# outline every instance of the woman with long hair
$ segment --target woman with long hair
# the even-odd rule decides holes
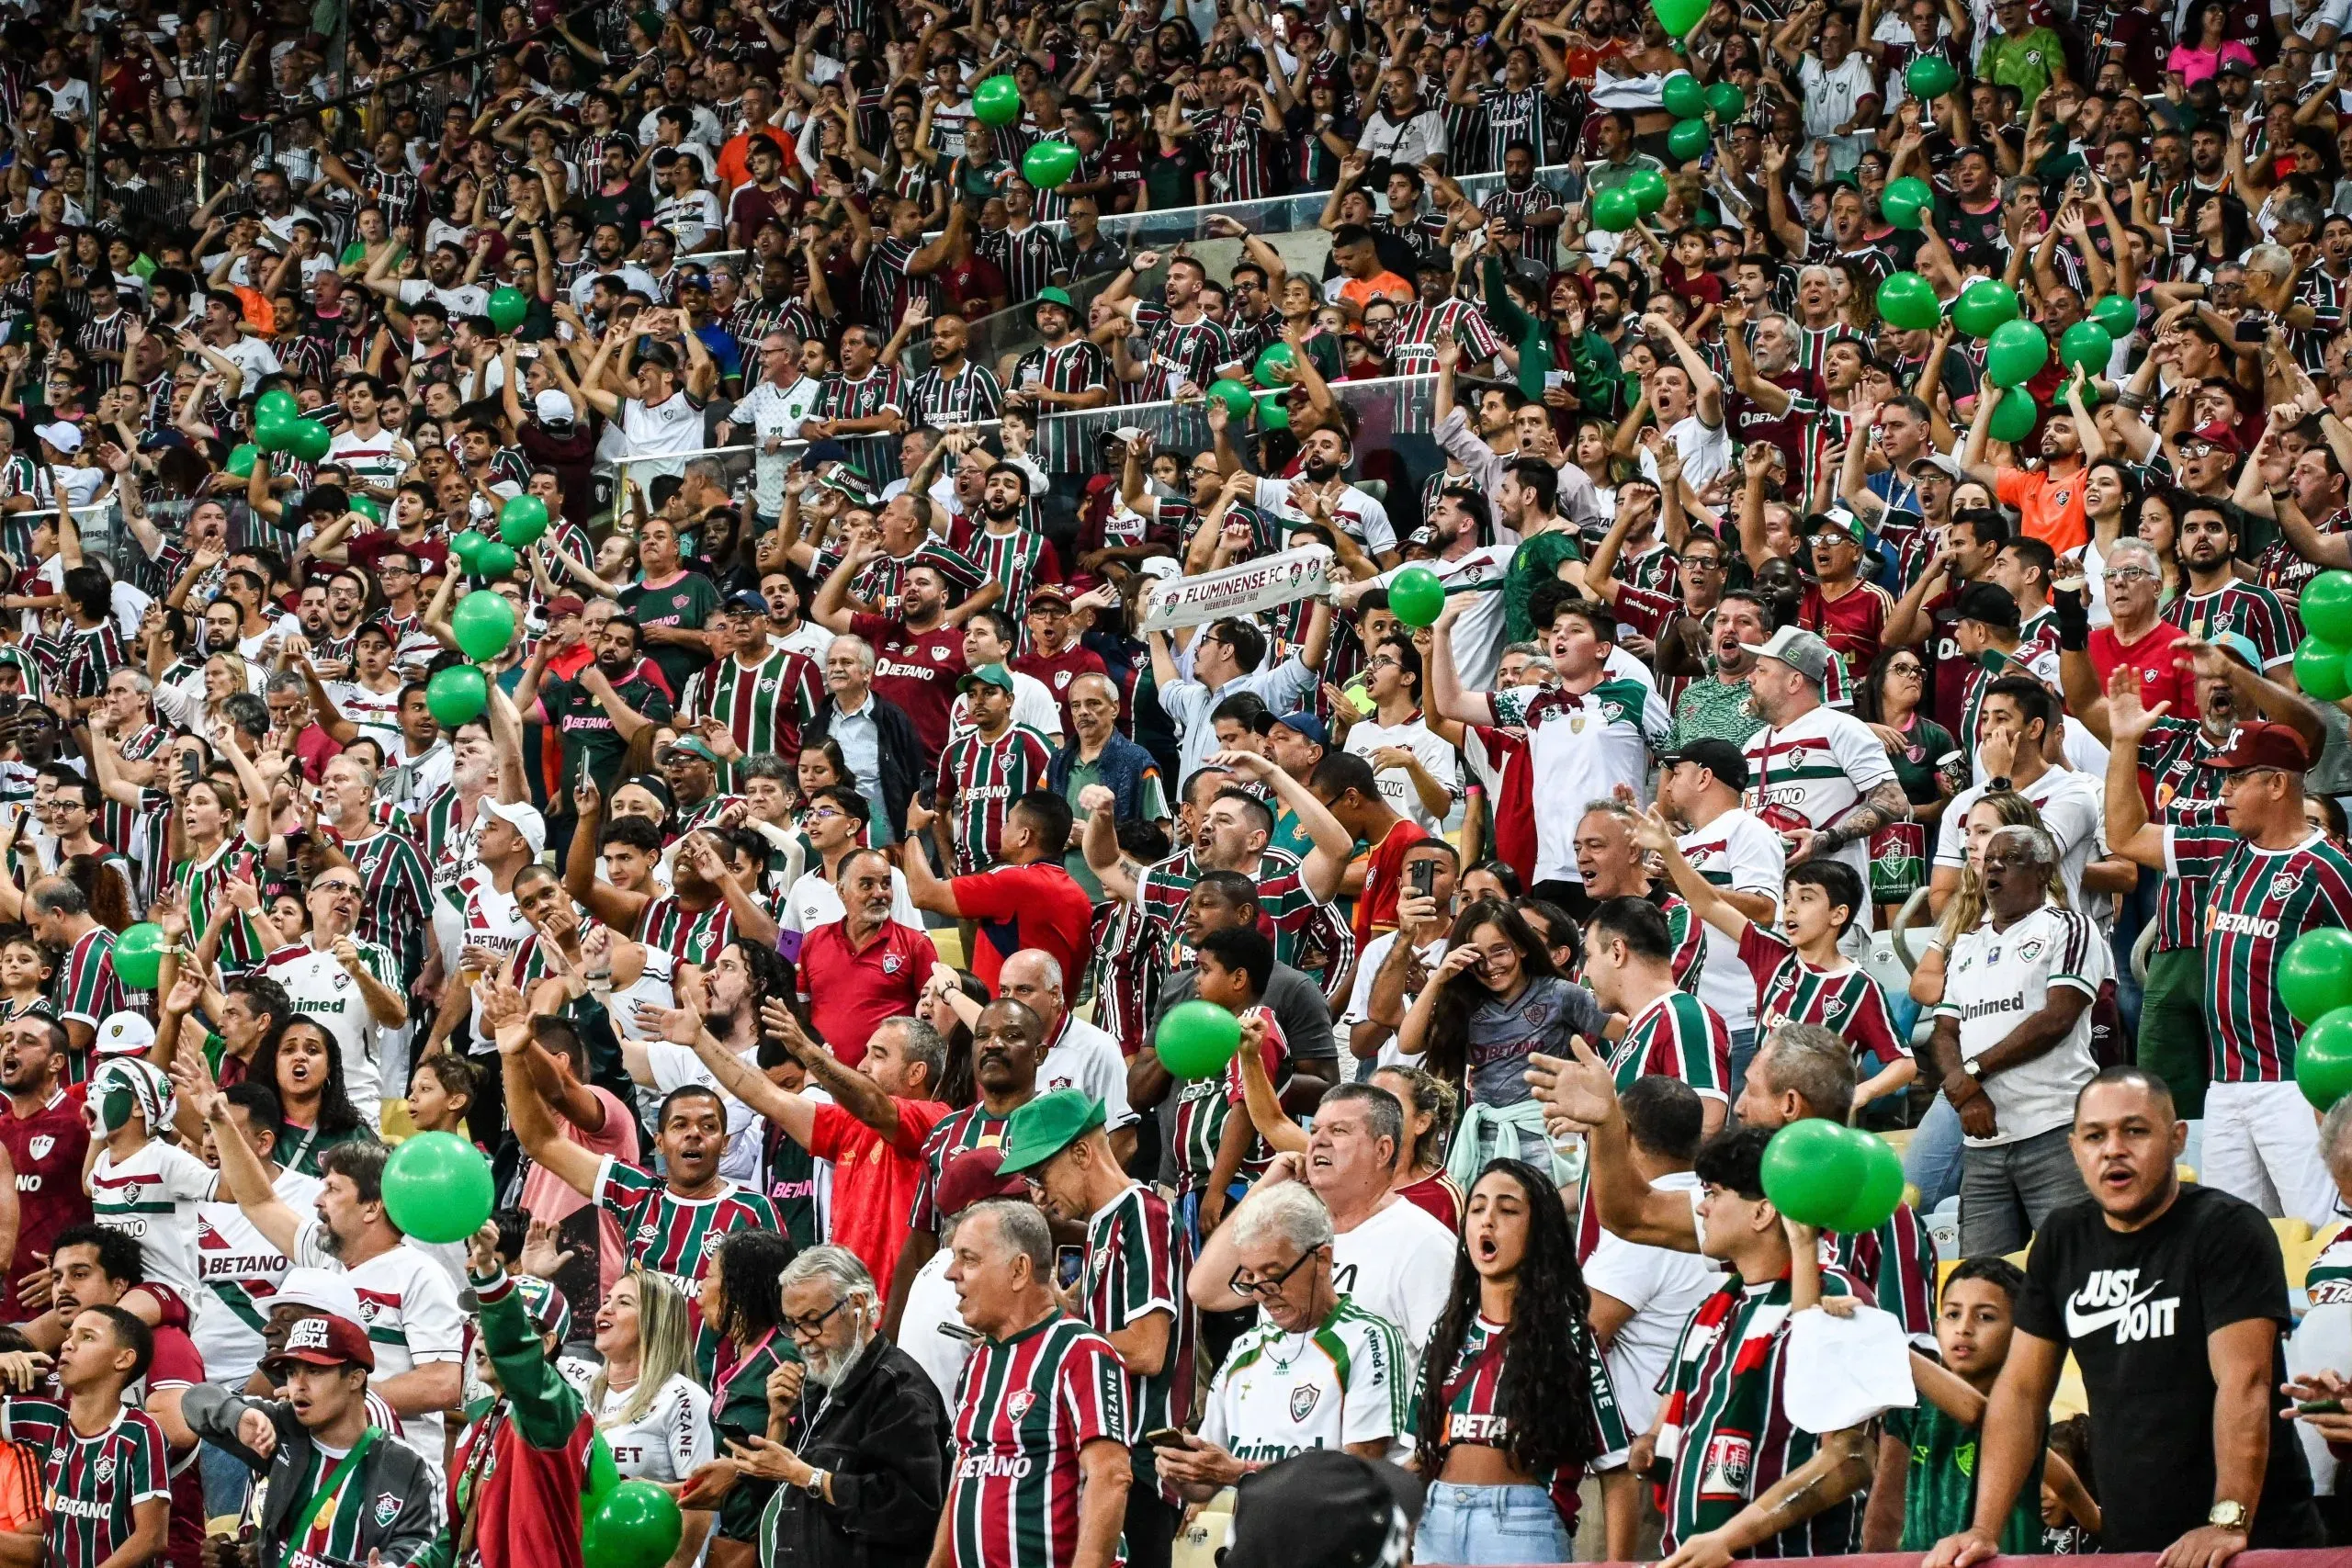
[[[1404,1143],[1397,1152],[1393,1189],[1402,1197],[1430,1214],[1452,1230],[1459,1230],[1463,1205],[1463,1190],[1446,1170],[1445,1157],[1458,1100],[1452,1087],[1423,1067],[1394,1063],[1376,1069],[1370,1082],[1396,1096],[1403,1108]]]
[[[2133,521],[2133,535],[2154,553],[2162,577],[2159,592],[2159,605],[2168,604],[2185,590],[2185,579],[2177,553],[2177,523],[2188,502],[2186,493],[2168,486],[2150,490],[2141,497]]]
[[[1481,1169],[1497,1155],[1529,1158],[1550,1168],[1551,1145],[1541,1108],[1525,1085],[1525,1060],[1531,1054],[1563,1055],[1572,1034],[1600,1041],[1608,1022],[1589,993],[1562,978],[1546,946],[1516,909],[1494,901],[1479,900],[1462,910],[1448,937],[1448,950],[1398,1031],[1397,1048],[1442,1080],[1463,1086],[1464,1112],[1446,1164],[1459,1180]]]
[[[1414,1545],[1415,1561],[1466,1565],[1569,1562],[1582,1467],[1620,1442],[1601,1433],[1595,1381],[1606,1378],[1588,1319],[1589,1296],[1577,1260],[1575,1238],[1556,1187],[1543,1170],[1503,1157],[1484,1168],[1465,1205],[1450,1297],[1422,1362],[1417,1466],[1430,1483]]]
[[[588,1407],[622,1477],[652,1481],[675,1495],[686,1478],[713,1457],[709,1417],[712,1397],[694,1377],[694,1328],[686,1297],[665,1277],[633,1265],[611,1288],[594,1321],[594,1344],[604,1360],[589,1389]],[[710,1513],[692,1510],[675,1560],[690,1563],[698,1557],[711,1521]]]
[[[791,1337],[784,1332],[779,1274],[797,1253],[788,1237],[760,1230],[741,1230],[727,1235],[701,1283],[699,1301],[703,1323],[718,1336],[710,1382],[713,1437],[731,1448],[767,1435],[771,1380],[780,1368],[800,1361]],[[708,1547],[711,1568],[751,1568],[756,1561],[756,1526],[775,1484],[740,1473],[732,1460],[718,1459],[713,1485],[690,1491],[686,1497],[706,1504],[716,1491],[718,1517]]]
[[[295,1016],[262,1043],[248,1069],[248,1077],[273,1087],[281,1103],[281,1125],[277,1157],[288,1169],[310,1176],[320,1176],[319,1158],[331,1147],[374,1135],[348,1098],[341,1053],[322,1024],[306,1016]]]
[[[1928,880],[1928,833],[1964,778],[1965,761],[1952,735],[1924,712],[1928,665],[1919,650],[1906,647],[1888,649],[1876,660],[1854,694],[1853,711],[1883,744],[1912,808],[1913,820],[1887,825],[1870,836],[1870,897],[1880,908],[1883,920]]]

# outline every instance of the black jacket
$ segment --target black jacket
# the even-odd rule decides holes
[[[930,1376],[910,1357],[877,1334],[830,1394],[810,1380],[782,1442],[808,1465],[831,1472],[830,1503],[790,1485],[776,1488],[762,1521],[763,1568],[922,1568],[928,1559],[945,1497],[951,1426],[948,1413]]]
[[[212,1384],[198,1383],[183,1395],[183,1418],[199,1437],[227,1451],[269,1482],[261,1520],[262,1562],[274,1565],[282,1557],[300,1506],[309,1500],[300,1487],[316,1455],[314,1441],[286,1404],[246,1398]],[[367,1508],[353,1559],[364,1563],[371,1551],[380,1551],[387,1565],[412,1564],[428,1557],[443,1525],[440,1484],[420,1454],[389,1435],[373,1442],[344,1495]],[[246,1447],[237,1435],[238,1422],[246,1410],[259,1410],[269,1418],[277,1434],[274,1453],[265,1460]]]
[[[872,693],[869,698],[876,726],[879,781],[883,797],[882,806],[894,841],[903,838],[909,805],[928,773],[923,750],[909,716],[898,705]],[[815,746],[829,739],[837,716],[836,705],[829,693],[824,704],[802,732],[803,746]]]

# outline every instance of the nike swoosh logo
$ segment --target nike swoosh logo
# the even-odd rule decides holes
[[[2065,1311],[2066,1326],[2070,1338],[2083,1338],[2093,1333],[2119,1323],[2125,1318],[2132,1309],[2150,1297],[2156,1287],[2153,1285],[2134,1295],[2124,1303],[2095,1313],[2086,1314],[2078,1312],[2072,1301],[2068,1302]]]

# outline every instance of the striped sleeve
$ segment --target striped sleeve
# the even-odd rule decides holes
[[[1127,1432],[1123,1365],[1108,1341],[1085,1332],[1062,1358],[1057,1374],[1057,1393],[1069,1441],[1073,1447],[1105,1438],[1125,1444]]]
[[[132,1470],[128,1483],[133,1504],[170,1497],[170,1475],[162,1431],[155,1420],[141,1410],[126,1411],[122,1430],[128,1439],[128,1459]]]
[[[2048,982],[2052,987],[2066,985],[2096,997],[2104,976],[2098,971],[2091,950],[2098,939],[2087,918],[2072,909],[2057,911],[2060,917],[2057,949],[2051,959]]]

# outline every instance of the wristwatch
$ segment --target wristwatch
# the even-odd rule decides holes
[[[1981,1083],[1984,1070],[1982,1058],[1973,1058],[1963,1062],[1961,1066],[1961,1071],[1973,1081]]]
[[[2214,1504],[2208,1514],[2208,1523],[2212,1526],[2239,1533],[2245,1533],[2250,1521],[2251,1510],[2245,1503],[2234,1500],[2224,1500]]]
[[[820,1469],[812,1469],[808,1477],[802,1484],[802,1489],[809,1495],[821,1501],[825,1496],[825,1486],[830,1472]],[[2226,1505],[2239,1507],[2242,1516],[2244,1511],[2242,1505]]]

